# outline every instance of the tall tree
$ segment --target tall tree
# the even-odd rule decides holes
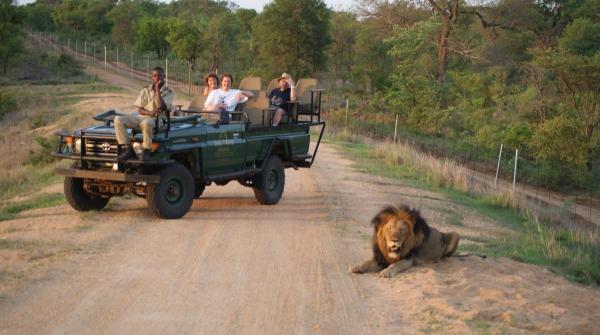
[[[449,45],[448,43],[450,34],[458,18],[459,10],[459,0],[428,0],[428,2],[433,9],[434,12],[441,16],[442,24],[439,33],[437,42],[438,48],[438,60],[437,79],[439,83],[443,83],[445,81],[446,71],[448,60]]]
[[[0,63],[2,67],[2,73],[5,74],[7,73],[9,61],[21,52],[22,48],[22,38],[23,34],[21,28],[22,18],[18,11],[17,12],[16,3],[12,0],[0,0],[0,42]]]
[[[200,29],[190,22],[182,21],[171,21],[169,24],[169,32],[167,36],[167,39],[174,53],[179,57],[186,60],[188,65],[188,94],[191,94],[192,74],[197,58],[199,57],[202,50],[203,45],[202,41],[199,37],[201,33]]]
[[[278,72],[287,71],[296,76],[305,76],[323,69],[326,63],[325,49],[330,42],[329,29],[329,22],[330,12],[323,0],[275,0],[264,7],[263,11],[255,20],[253,36],[258,46],[258,59],[265,74],[273,75]]]
[[[143,17],[137,22],[135,30],[136,34],[136,46],[142,50],[154,51],[159,59],[164,59],[169,46],[167,39],[167,35],[169,32],[168,20],[163,18]]]

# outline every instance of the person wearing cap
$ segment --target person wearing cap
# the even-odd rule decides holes
[[[209,111],[222,111],[233,112],[235,109],[237,104],[245,100],[254,96],[253,92],[241,90],[231,88],[232,80],[232,74],[224,74],[221,79],[221,87],[210,92],[205,102],[205,109]]]
[[[269,94],[269,99],[271,106],[275,107],[275,113],[273,119],[273,126],[277,126],[280,122],[283,115],[287,115],[290,111],[289,112],[290,105],[288,102],[296,101],[296,86],[290,75],[284,72],[278,79],[278,87],[272,90]]]

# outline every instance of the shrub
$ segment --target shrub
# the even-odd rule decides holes
[[[39,148],[36,150],[30,149],[24,163],[36,166],[40,165],[44,165],[52,162],[56,160],[51,154],[58,146],[58,137],[53,137],[49,139],[40,136],[36,136],[35,141]]]
[[[1,119],[8,113],[13,111],[16,107],[16,102],[14,98],[10,93],[6,92],[0,91],[0,119]]]

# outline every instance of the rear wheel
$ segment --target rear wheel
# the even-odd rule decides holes
[[[160,180],[158,184],[148,184],[146,190],[146,200],[152,212],[159,217],[167,219],[174,219],[182,217],[190,210],[195,193],[194,180],[189,170],[180,164],[177,163],[166,167],[160,171]]]
[[[100,210],[106,207],[106,206],[109,201],[109,197],[105,198],[87,193],[83,187],[84,183],[84,179],[80,178],[65,177],[64,182],[64,193],[67,201],[75,210],[80,211]]]
[[[283,163],[281,161],[278,156],[271,156],[265,163],[263,171],[255,177],[253,189],[255,197],[259,203],[266,205],[272,205],[278,203],[282,196],[285,184],[285,175]]]

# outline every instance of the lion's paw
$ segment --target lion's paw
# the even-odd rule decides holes
[[[385,278],[392,278],[394,275],[392,271],[388,269],[383,269],[379,274],[380,277]]]
[[[348,269],[349,274],[350,273],[361,274],[364,272],[362,271],[360,266],[350,266]]]

